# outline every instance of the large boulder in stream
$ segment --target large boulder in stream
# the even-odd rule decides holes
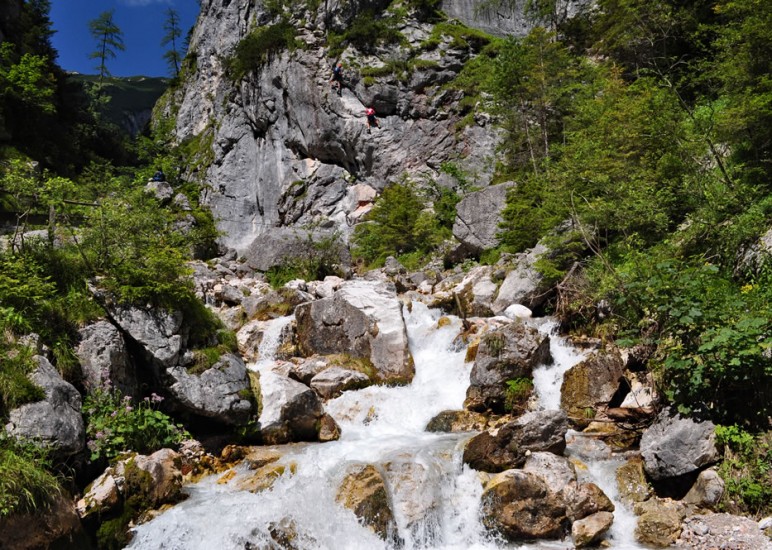
[[[561,408],[566,412],[573,422],[583,426],[588,425],[598,411],[606,409],[619,389],[623,378],[625,366],[619,351],[615,348],[611,350],[597,352],[568,370],[564,375],[561,387]]]
[[[568,429],[568,421],[563,411],[535,411],[526,414],[514,421],[510,422],[499,428],[495,435],[486,431],[471,439],[464,450],[463,461],[474,469],[489,472],[498,472],[523,466],[529,454],[536,452],[548,452],[561,455],[566,447],[565,435]]]
[[[574,544],[576,548],[583,548],[592,546],[599,541],[612,525],[614,517],[611,512],[598,512],[585,518],[576,521],[572,524],[571,533]]]
[[[502,313],[513,304],[520,304],[532,309],[538,308],[546,302],[549,296],[544,284],[542,275],[535,267],[536,261],[549,250],[543,244],[539,243],[534,247],[515,256],[513,268],[509,271],[499,289],[492,306],[493,313],[498,315]]]
[[[700,422],[677,415],[671,415],[669,410],[662,410],[655,423],[646,430],[641,438],[640,447],[646,473],[655,481],[671,478],[694,472],[718,460],[719,454],[715,444],[715,425],[710,421]]]
[[[393,286],[377,281],[357,280],[345,283],[332,297],[299,305],[295,310],[299,348],[306,357],[315,354],[325,355],[342,354],[369,361],[372,366],[372,379],[384,383],[406,383],[411,381],[414,374],[414,363],[408,347],[407,333],[402,314],[402,307]]]
[[[357,468],[345,477],[338,491],[337,501],[356,515],[362,523],[373,531],[383,539],[396,541],[397,536],[397,529],[393,514],[389,504],[389,496],[384,479],[380,472],[372,465]]]
[[[560,539],[568,532],[569,521],[566,515],[566,507],[559,495],[551,491],[547,483],[540,477],[532,473],[511,469],[495,475],[486,485],[482,497],[482,521],[486,527],[499,533],[508,540],[513,542],[537,539]]]
[[[470,377],[470,383],[464,404],[467,409],[481,412],[487,410],[503,413],[505,408],[507,381],[518,378],[531,377],[533,369],[540,364],[550,362],[549,337],[520,321],[513,321],[500,329],[489,332],[482,337],[478,347],[474,365]]]
[[[227,353],[222,355],[214,365],[199,373],[193,372],[182,366],[178,366],[167,369],[166,378],[170,381],[168,388],[174,400],[190,413],[212,419],[225,425],[245,425],[250,419],[253,412],[250,381],[244,362],[235,354]]]
[[[297,381],[273,372],[261,373],[260,382],[262,409],[259,419],[260,430],[264,442],[268,444],[280,444],[296,441],[320,441],[320,431],[325,423],[321,421],[326,418],[328,423],[332,419],[326,416],[321,400],[314,390]],[[327,425],[324,429],[329,430],[331,426]]]
[[[76,388],[62,378],[50,362],[42,356],[36,356],[32,359],[37,363],[37,367],[28,375],[29,379],[44,391],[44,399],[23,405],[10,411],[6,431],[17,438],[34,440],[51,447],[58,458],[65,458],[80,453],[85,447],[85,428],[81,412],[81,397]]]

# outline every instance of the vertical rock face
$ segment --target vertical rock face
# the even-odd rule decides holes
[[[368,55],[349,47],[342,55],[345,86],[340,96],[330,91],[329,78],[334,59],[327,48],[327,28],[341,32],[350,26],[353,15],[376,3],[360,1],[325,3],[316,11],[295,12],[292,21],[303,47],[275,54],[237,83],[226,74],[226,61],[238,43],[255,27],[275,22],[261,3],[247,0],[222,1],[202,1],[202,11],[192,36],[190,49],[196,65],[172,100],[178,105],[176,135],[180,141],[191,140],[200,148],[201,173],[188,173],[189,179],[206,182],[202,200],[212,208],[226,245],[241,249],[272,227],[318,223],[347,231],[347,217],[361,207],[355,181],[377,190],[404,174],[437,176],[442,162],[463,160],[463,167],[478,187],[488,185],[492,168],[491,155],[499,134],[483,120],[459,130],[459,117],[452,107],[460,97],[440,88],[457,74],[473,52],[444,38],[436,48],[423,46],[433,27],[405,17],[396,29],[406,38],[402,45],[377,46]],[[369,68],[382,68],[395,60],[405,62],[409,59],[418,60],[402,78],[392,74],[365,79],[359,71]],[[363,111],[369,106],[374,107],[382,127],[368,134]]]
[[[81,341],[76,351],[76,355],[80,361],[84,385],[89,391],[107,384],[117,389],[124,395],[136,396],[139,386],[136,373],[132,365],[122,336],[112,324],[106,321],[99,321],[80,330]]]

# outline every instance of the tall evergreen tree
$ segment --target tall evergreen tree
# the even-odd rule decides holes
[[[97,70],[99,75],[99,88],[101,88],[105,77],[110,76],[110,73],[107,67],[107,61],[116,57],[116,52],[125,50],[123,39],[123,34],[121,30],[113,20],[114,10],[108,10],[100,14],[97,18],[90,21],[89,26],[90,33],[97,43],[97,49],[89,55],[89,58],[98,60]]]
[[[170,46],[170,49],[165,52],[163,56],[169,66],[175,77],[179,76],[180,66],[183,55],[180,49],[180,40],[181,34],[179,13],[171,7],[165,11],[166,19],[164,25],[165,34],[161,43],[161,47]]]

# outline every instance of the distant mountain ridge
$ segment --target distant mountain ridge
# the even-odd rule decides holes
[[[153,107],[158,99],[168,87],[171,78],[163,77],[149,77],[140,75],[129,77],[108,77],[105,82],[105,92],[110,98],[105,115],[112,122],[133,137],[142,132],[150,120]],[[98,75],[86,75],[72,72],[68,74],[75,82],[89,83],[96,83],[99,79]]]

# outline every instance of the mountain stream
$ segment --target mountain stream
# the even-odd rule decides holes
[[[337,489],[352,465],[374,464],[384,473],[403,550],[433,549],[460,550],[509,548],[523,550],[572,549],[570,540],[521,544],[507,543],[492,536],[480,523],[479,512],[482,487],[477,473],[461,463],[464,445],[473,434],[440,434],[423,431],[428,421],[441,411],[462,408],[473,364],[464,362],[465,349],[453,343],[460,330],[460,319],[438,329],[439,312],[414,302],[411,313],[405,312],[410,347],[417,370],[412,384],[402,387],[375,386],[347,393],[326,403],[326,409],[340,425],[342,437],[336,442],[279,446],[285,471],[268,490],[257,493],[237,489],[239,478],[249,474],[245,466],[239,466],[236,477],[227,483],[217,483],[221,476],[212,475],[186,488],[189,498],[136,529],[130,548],[142,550],[228,550],[297,548],[305,550],[387,550],[395,548],[359,523],[353,513],[335,502]],[[607,537],[613,549],[628,550],[643,548],[633,541],[635,517],[618,501],[614,473],[620,462],[610,457],[608,447],[590,444],[577,434],[569,433],[567,454],[586,466],[576,468],[580,479],[595,482],[616,504],[615,521]],[[557,409],[563,372],[582,359],[582,355],[553,334],[550,342],[554,363],[537,368],[533,375],[540,408]],[[275,320],[261,343],[261,356],[271,358],[278,345],[278,335],[292,317]],[[291,532],[292,546],[280,546],[275,542],[276,532]],[[541,319],[528,321],[544,332],[553,332],[554,322]],[[275,363],[267,358],[249,367],[266,374]]]

